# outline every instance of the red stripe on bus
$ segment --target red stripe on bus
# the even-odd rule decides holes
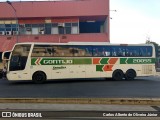
[[[41,58],[39,58],[36,60],[36,64],[39,65],[40,65],[40,62]]]
[[[93,64],[100,64],[100,62],[101,58],[93,58]]]
[[[112,71],[112,69],[113,65],[105,65],[103,68],[104,71]]]
[[[118,58],[110,58],[108,62],[110,64],[115,64],[117,62]]]

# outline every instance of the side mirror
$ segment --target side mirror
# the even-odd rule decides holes
[[[2,60],[5,61],[3,60],[8,61],[10,58],[11,51],[6,51],[2,53]]]

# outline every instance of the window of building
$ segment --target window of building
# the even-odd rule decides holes
[[[78,34],[78,23],[72,23],[72,34]]]
[[[101,33],[102,32],[101,29],[103,25],[104,27],[104,21],[90,21],[86,22],[80,22],[79,25],[80,33]]]
[[[26,29],[26,33],[27,35],[32,34],[32,25],[30,24],[25,24]]]
[[[18,34],[18,30],[17,26],[19,26],[17,24],[13,24],[11,25],[12,29],[12,34],[14,35]]]
[[[45,34],[51,34],[51,32],[52,24],[50,23],[46,23],[45,26]]]
[[[44,24],[39,24],[39,34],[44,34],[45,30],[45,28]]]
[[[12,29],[11,24],[5,24],[5,30],[6,30],[5,34],[8,35],[12,35]]]
[[[22,35],[26,34],[26,31],[25,24],[19,24],[19,34],[23,34]]]
[[[5,28],[5,24],[0,24],[0,28]]]
[[[59,26],[58,29],[59,34],[65,34],[65,30],[63,26]]]
[[[0,24],[0,31],[4,31],[5,29],[5,25],[4,24]]]
[[[52,26],[52,31],[51,29],[52,32],[50,33],[55,34],[78,34],[78,23],[53,23]]]
[[[0,35],[13,35],[17,34],[18,30],[17,25],[15,24],[0,24]]]
[[[71,23],[54,23],[38,24],[0,24],[0,35],[7,35],[11,34],[13,35],[18,34],[19,31],[19,34],[24,35],[29,35],[33,34],[31,35],[46,34],[78,34],[79,30],[78,25],[78,23],[73,23],[69,22]]]
[[[5,35],[5,25],[4,24],[0,24],[0,35]]]
[[[52,26],[52,34],[58,34],[59,33],[58,30],[58,23],[53,23]]]
[[[39,34],[39,25],[37,24],[32,24],[32,34],[35,35]]]
[[[65,23],[65,34],[71,34],[71,23]]]

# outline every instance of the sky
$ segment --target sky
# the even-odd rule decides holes
[[[110,18],[111,16],[110,23],[110,42],[113,43],[123,43],[134,44],[141,43],[145,43],[147,39],[148,40],[155,42],[159,44],[160,44],[160,0],[110,0]],[[12,1],[46,1],[44,0],[9,0]],[[7,1],[5,0],[0,0],[1,1]],[[59,0],[55,0],[53,1],[57,1]],[[113,11],[116,10],[117,12]]]
[[[137,43],[145,43],[148,38],[150,41],[157,42],[159,45],[160,43],[160,0],[110,0],[110,18],[111,16],[110,23],[110,39],[112,43]],[[117,10],[117,12],[111,11],[113,10]]]

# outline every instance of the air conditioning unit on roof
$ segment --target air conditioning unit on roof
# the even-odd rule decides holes
[[[26,28],[27,31],[31,31],[31,28]]]
[[[17,35],[18,33],[18,31],[13,31],[13,35]]]
[[[25,24],[20,24],[19,26],[20,28],[24,28],[25,26]]]
[[[65,27],[65,23],[58,23],[58,26],[61,27]]]
[[[4,31],[0,31],[0,35],[5,35],[5,32]]]
[[[44,31],[41,31],[38,33],[43,34],[44,34]]]
[[[6,31],[6,35],[12,35],[12,32],[10,31]]]

